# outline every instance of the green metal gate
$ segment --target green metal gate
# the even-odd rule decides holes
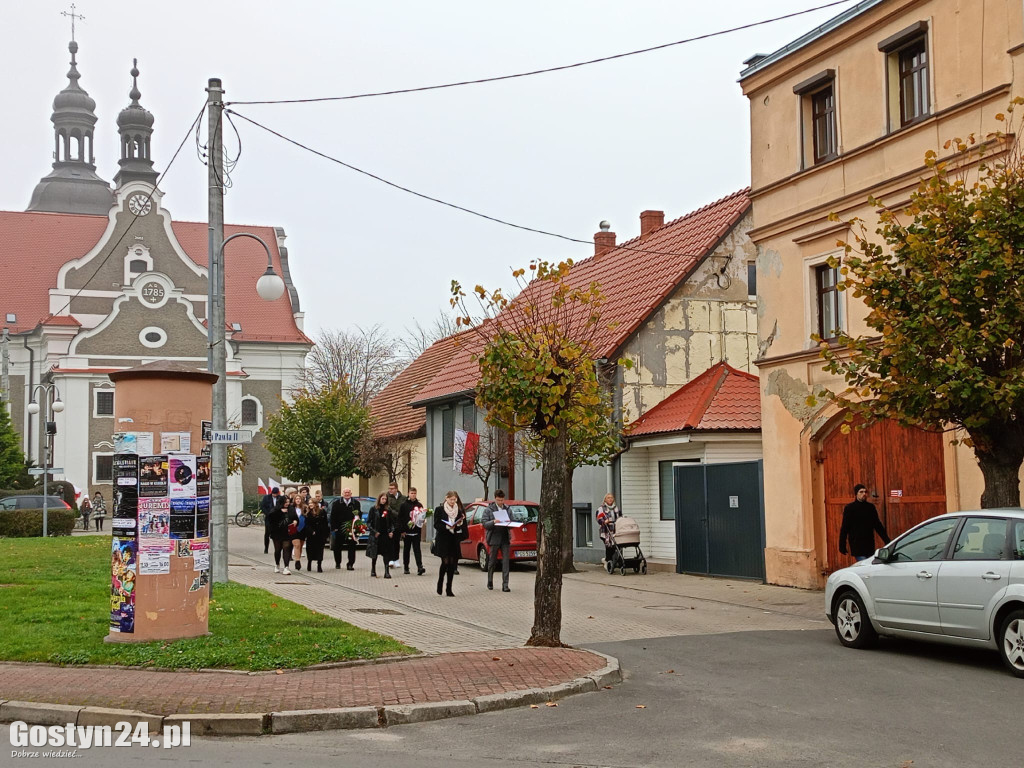
[[[677,572],[764,580],[764,549],[763,464],[758,461],[727,464],[705,464],[674,467],[676,524]]]

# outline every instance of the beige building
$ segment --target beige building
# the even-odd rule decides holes
[[[1020,91],[1013,72],[1024,60],[1021,0],[865,0],[775,53],[752,57],[741,75],[741,85],[750,102],[753,218],[751,236],[757,247],[759,345],[766,504],[766,575],[769,582],[809,587],[819,586],[827,573],[851,562],[837,552],[838,524],[855,482],[865,482],[892,536],[936,513],[979,505],[982,481],[971,451],[950,447],[950,438],[880,423],[845,436],[837,427],[843,415],[833,406],[809,406],[807,396],[823,387],[842,388],[844,383],[825,373],[812,334],[831,339],[840,328],[854,335],[866,334],[863,305],[834,287],[840,275],[825,262],[842,252],[836,241],[850,238],[847,226],[828,221],[829,213],[875,221],[868,199],[872,195],[894,208],[906,203],[926,171],[922,158],[929,149],[942,158],[953,156],[943,145],[948,138],[985,135],[1003,125],[994,119]]]

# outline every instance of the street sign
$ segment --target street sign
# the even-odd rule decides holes
[[[252,443],[252,430],[211,430],[211,442],[215,444],[227,444]]]
[[[65,469],[53,467],[46,469],[38,467],[33,467],[28,469],[28,473],[33,476],[40,476],[46,474],[63,474]]]

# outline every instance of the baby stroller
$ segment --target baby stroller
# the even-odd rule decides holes
[[[610,575],[618,568],[624,576],[627,567],[631,567],[635,573],[647,574],[647,562],[640,547],[640,533],[639,524],[633,519],[626,517],[621,517],[612,523],[604,526],[607,546],[615,550],[612,558],[606,560],[605,568]]]

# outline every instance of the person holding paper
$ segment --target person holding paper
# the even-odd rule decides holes
[[[510,592],[509,583],[510,555],[510,530],[508,525],[511,521],[509,511],[505,504],[505,492],[498,488],[495,492],[495,500],[486,509],[483,513],[481,521],[486,533],[486,540],[489,548],[488,559],[488,571],[487,589],[493,589],[493,574],[499,549],[502,557],[502,592]]]
[[[437,584],[437,592],[440,596],[444,587],[446,596],[453,596],[452,584],[461,552],[461,542],[468,536],[464,506],[456,491],[447,491],[444,502],[434,511],[435,554],[442,559]]]

